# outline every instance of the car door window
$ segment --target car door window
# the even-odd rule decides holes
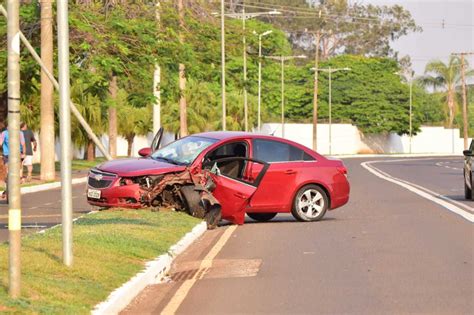
[[[224,176],[249,185],[254,186],[258,186],[263,176],[266,172],[269,166],[269,164],[262,161],[247,158],[243,157],[229,157],[227,158],[220,159],[210,162],[206,162],[212,167],[206,166],[206,168],[210,169],[210,172],[219,176]],[[246,166],[254,170],[254,176],[247,176],[246,172],[236,173],[232,173],[226,172],[226,168],[231,164],[229,162],[235,163],[238,169],[245,169]]]
[[[315,159],[304,151],[289,144],[271,140],[255,139],[253,142],[253,146],[254,158],[270,163],[273,162],[304,161],[312,161]]]
[[[228,176],[232,178],[243,178],[246,164],[245,160],[228,159],[233,157],[243,158],[248,157],[248,145],[244,142],[232,142],[220,146],[207,154],[205,158],[205,164],[204,168],[210,169],[210,166],[213,166],[213,161],[219,160],[217,166],[222,174]]]

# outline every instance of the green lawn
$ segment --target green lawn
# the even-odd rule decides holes
[[[74,239],[74,266],[70,268],[63,266],[61,258],[62,247],[61,236],[61,228],[50,229],[44,234],[35,234],[22,238],[22,297],[16,301],[8,297],[8,244],[0,244],[0,313],[15,314],[88,314],[96,304],[106,299],[110,292],[119,287],[144,267],[144,263],[164,253],[200,221],[184,213],[170,212],[153,212],[149,210],[109,210],[88,215],[75,222],[73,231]]]

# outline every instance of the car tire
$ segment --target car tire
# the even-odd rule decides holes
[[[473,195],[472,192],[472,178],[473,177],[469,176],[471,178],[467,179],[470,180],[471,184],[471,188],[468,187],[466,183],[466,181],[465,179],[464,186],[465,198],[469,200],[472,200]]]
[[[180,188],[181,192],[184,198],[183,198],[185,208],[188,213],[194,217],[203,218],[205,217],[206,211],[201,202],[201,198],[199,193],[193,188],[195,187],[191,185],[187,185]]]
[[[252,219],[256,221],[263,222],[269,221],[274,218],[277,214],[278,213],[247,213],[248,216]]]
[[[293,204],[292,210],[292,214],[296,220],[305,222],[321,220],[324,216],[328,208],[329,204],[329,199],[325,191],[320,186],[316,185],[306,185],[299,190],[294,199]]]

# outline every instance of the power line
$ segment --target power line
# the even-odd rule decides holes
[[[390,22],[390,20],[376,17],[363,17],[346,14],[347,15],[337,14],[330,14],[319,11],[305,9],[292,6],[285,6],[273,4],[258,3],[250,1],[251,2],[246,2],[246,7],[250,8],[266,10],[277,10],[281,12],[293,14],[294,15],[281,15],[276,17],[281,18],[291,18],[306,19],[319,18],[329,20],[333,20],[343,18],[351,19],[350,23],[370,24],[370,21],[383,21]],[[425,28],[433,27],[437,29],[456,28],[474,28],[474,24],[464,24],[446,23],[444,19],[438,22],[433,20],[429,22],[427,21],[423,21],[419,22],[419,25]]]

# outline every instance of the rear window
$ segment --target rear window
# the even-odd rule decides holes
[[[293,146],[292,145],[276,141],[259,139],[253,139],[253,148],[254,158],[260,160],[267,162],[278,162],[301,161],[311,161],[315,160],[314,158],[302,150]]]

